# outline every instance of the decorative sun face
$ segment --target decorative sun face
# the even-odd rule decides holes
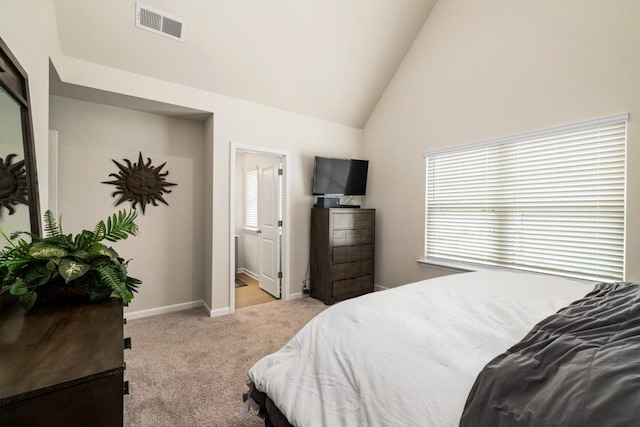
[[[9,216],[15,213],[14,205],[21,204],[28,205],[27,195],[28,195],[26,175],[25,161],[22,160],[12,165],[13,158],[17,156],[16,154],[8,154],[5,160],[0,157],[0,211],[2,207],[9,209]]]
[[[110,181],[103,181],[102,183],[114,185],[118,188],[112,195],[114,197],[120,196],[119,200],[116,202],[116,206],[125,201],[131,201],[134,209],[139,202],[144,215],[146,205],[150,203],[155,206],[158,206],[158,200],[168,206],[168,204],[161,195],[172,192],[166,188],[178,184],[166,182],[165,179],[169,172],[161,172],[166,162],[157,167],[151,166],[151,159],[147,157],[147,162],[143,163],[143,158],[140,151],[138,162],[132,164],[128,159],[123,159],[127,166],[125,166],[115,160],[111,160],[119,167],[119,173],[113,173],[109,175],[117,179]]]

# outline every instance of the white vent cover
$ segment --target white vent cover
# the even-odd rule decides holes
[[[166,36],[175,40],[184,41],[185,29],[185,24],[181,19],[140,3],[136,2],[136,26],[149,31]]]

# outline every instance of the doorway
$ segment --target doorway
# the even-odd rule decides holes
[[[287,222],[288,212],[287,193],[287,153],[256,147],[238,145],[231,143],[230,194],[231,201],[230,230],[232,244],[230,254],[230,312],[234,312],[236,308],[282,299],[288,299],[289,294],[288,277],[288,260],[289,240]]]

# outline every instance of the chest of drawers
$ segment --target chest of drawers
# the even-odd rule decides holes
[[[310,293],[312,297],[317,298],[328,304],[361,295],[373,291],[374,287],[375,220],[375,209],[329,208],[313,208],[311,220],[311,274]]]

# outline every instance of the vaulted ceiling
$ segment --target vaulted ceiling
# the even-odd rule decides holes
[[[137,28],[135,24],[136,1],[132,0],[54,0],[61,50],[64,55],[213,92],[360,128],[365,124],[437,0],[182,0],[144,0],[144,5],[185,21],[185,40],[181,42]]]

